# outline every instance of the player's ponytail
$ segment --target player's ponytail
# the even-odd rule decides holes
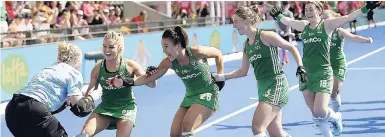
[[[186,48],[188,44],[188,36],[186,32],[179,26],[176,26],[178,27],[168,29],[164,31],[164,33],[162,35],[162,39],[168,39],[172,41],[174,45],[179,44],[180,44],[182,48]]]
[[[259,23],[264,21],[265,19],[263,14],[261,13],[259,8],[258,5],[253,5],[249,7],[254,13],[255,14],[255,18],[254,19],[255,23]]]
[[[263,20],[264,22],[264,15],[259,12],[259,7],[258,7],[255,5],[249,7],[247,6],[242,6],[237,8],[234,14],[238,16],[247,22],[254,25],[254,24],[261,23]]]
[[[188,43],[188,36],[185,31],[184,31],[182,27],[178,26],[177,25],[174,29],[174,30],[178,36],[179,37],[179,41],[182,47],[185,48],[187,47]]]

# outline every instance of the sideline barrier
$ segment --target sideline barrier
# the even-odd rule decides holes
[[[32,46],[16,48],[1,49],[1,102],[3,102],[11,99],[13,93],[24,87],[28,82],[39,70],[52,64],[56,61],[57,55],[57,49],[56,44],[44,44]],[[212,46],[221,50],[223,54],[229,54],[242,51],[243,43],[246,38],[245,36],[239,36],[237,32],[232,25],[223,25],[223,26],[192,28],[186,29],[189,37],[189,45],[198,44],[204,46]],[[124,42],[125,42],[124,54],[125,58],[136,60],[144,68],[150,65],[157,65],[165,56],[162,51],[161,42],[161,36],[163,32],[150,32],[152,33],[147,33],[125,36]],[[103,41],[102,37],[93,39],[80,41],[74,41],[68,42],[79,46],[83,53],[101,51]],[[89,82],[91,70],[95,66],[96,62],[93,60],[84,60],[82,69],[85,85]],[[258,27],[262,29],[275,29],[275,22],[269,19]],[[385,20],[385,10],[378,10],[375,14],[378,23]],[[366,17],[364,16],[358,19],[358,25],[356,26],[366,25]]]

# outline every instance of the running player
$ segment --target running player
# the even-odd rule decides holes
[[[355,35],[354,35],[348,31],[342,28],[338,28],[332,33],[331,37],[330,58],[331,68],[332,66],[334,78],[333,88],[331,96],[331,102],[332,109],[336,112],[340,111],[341,101],[341,96],[340,98],[339,92],[342,86],[343,80],[345,79],[346,71],[346,61],[345,56],[343,52],[344,46],[344,39],[346,38],[350,39],[355,42],[366,43],[372,43],[373,39],[369,37],[367,38],[361,36]],[[325,10],[323,13],[323,19],[331,19],[340,17],[340,15],[330,10]]]
[[[123,58],[124,48],[124,39],[123,34],[115,32],[109,32],[104,36],[103,47],[103,52],[105,59],[96,65],[91,72],[91,79],[86,94],[88,94],[92,88],[98,83],[101,85],[103,93],[101,97],[102,101],[95,109],[86,122],[81,132],[77,137],[93,136],[105,129],[111,130],[113,129],[117,129],[116,134],[117,137],[125,136],[123,137],[130,136],[132,129],[135,124],[137,109],[132,87],[131,86],[115,87],[109,86],[107,80],[112,77],[119,76],[125,78],[133,78],[137,76],[145,75],[146,71],[142,70],[139,64],[132,60],[126,59]],[[147,85],[149,87],[156,87],[156,81]]]
[[[299,31],[302,31],[302,37],[304,45],[303,54],[303,61],[305,69],[308,73],[309,81],[306,83],[300,83],[300,89],[303,93],[306,102],[313,115],[314,122],[318,125],[321,132],[325,137],[337,136],[341,134],[343,129],[342,122],[342,117],[340,112],[335,112],[330,108],[328,108],[329,99],[332,92],[333,82],[333,74],[330,62],[330,37],[333,31],[343,25],[372,10],[379,6],[381,2],[369,2],[359,10],[354,11],[348,15],[341,17],[332,19],[322,20],[321,15],[323,11],[322,3],[317,1],[308,1],[305,6],[305,13],[307,20],[302,20],[300,21],[285,17],[281,13],[280,9],[277,7],[273,8],[270,13],[274,18],[285,24],[290,26]],[[334,128],[333,134],[327,122],[331,122]]]
[[[252,124],[252,131],[255,137],[266,137],[266,128],[270,136],[281,137],[291,137],[291,135],[285,132],[282,127],[282,114],[281,109],[288,103],[289,89],[289,85],[279,60],[278,47],[289,50],[295,58],[298,66],[297,75],[301,76],[301,80],[306,83],[306,72],[303,68],[300,54],[296,47],[283,39],[278,35],[271,31],[263,31],[255,29],[255,26],[263,22],[263,18],[257,14],[256,8],[255,6],[249,7],[242,6],[237,9],[232,17],[233,21],[233,25],[238,31],[239,35],[246,35],[248,39],[244,43],[243,59],[241,68],[235,71],[229,73],[216,75],[216,79],[223,80],[233,79],[246,76],[248,72],[250,64],[253,65],[255,77],[257,80],[259,103],[254,114]]]
[[[179,25],[177,27],[165,30],[162,36],[162,40],[163,52],[168,56],[162,60],[157,71],[153,71],[149,70],[149,74],[146,76],[141,76],[135,79],[116,78],[110,80],[113,86],[119,87],[123,85],[136,85],[134,86],[142,85],[160,78],[166,73],[168,69],[173,69],[175,72],[181,79],[186,87],[186,94],[177,112],[176,113],[172,123],[170,137],[194,137],[194,130],[207,120],[208,118],[212,116],[217,109],[219,104],[219,92],[224,85],[224,82],[216,82],[212,76],[209,66],[203,60],[206,58],[215,58],[218,73],[222,75],[224,67],[222,55],[221,51],[213,47],[197,46],[188,46],[188,35]]]
[[[292,31],[291,27],[282,23],[278,21],[277,20],[278,31],[279,33],[282,38],[290,43],[292,43],[292,40],[295,35],[292,32]],[[282,14],[287,17],[294,19],[294,17],[293,13],[289,10],[290,6],[290,5],[287,1],[283,1],[282,4]],[[287,57],[288,50],[284,49],[282,49],[282,64],[283,66],[288,64],[289,63],[288,56]]]
[[[66,43],[58,43],[58,54],[57,63],[41,70],[38,74],[34,76],[27,86],[22,89],[17,93],[14,94],[12,100],[7,105],[5,112],[5,116],[6,124],[12,134],[17,137],[25,137],[29,136],[34,137],[67,137],[68,135],[60,123],[51,112],[58,109],[60,107],[65,103],[71,106],[71,110],[76,116],[83,117],[91,113],[94,106],[94,101],[100,97],[100,92],[94,92],[88,96],[84,96],[81,90],[83,85],[83,78],[81,73],[79,70],[82,63],[82,53],[79,47]]]

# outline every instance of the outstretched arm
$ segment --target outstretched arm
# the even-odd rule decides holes
[[[299,31],[303,31],[304,28],[309,22],[305,20],[296,20],[292,18],[288,17],[285,17],[285,16],[280,13],[282,13],[280,8],[279,7],[275,7],[271,9],[270,14],[272,17],[278,21],[279,21],[284,24],[289,26]]]
[[[135,86],[139,86],[142,85],[147,84],[158,79],[164,75],[168,70],[170,67],[171,69],[171,62],[166,58],[164,58],[158,67],[158,71],[157,72],[153,74],[148,76],[149,75],[142,75],[134,79],[134,84]]]
[[[132,67],[134,72],[137,77],[144,75],[146,75],[146,73],[137,62],[130,60],[128,60],[126,61],[127,65],[128,65]],[[155,80],[145,85],[147,86],[151,88],[152,88],[156,87],[157,83],[157,81]]]
[[[195,57],[197,57],[198,60],[205,58],[215,58],[217,71],[218,74],[222,74],[224,71],[224,65],[222,53],[220,50],[214,47],[202,46],[193,46],[192,48],[192,52]]]
[[[329,33],[333,31],[335,29],[342,26],[343,25],[350,22],[354,20],[358,17],[364,15],[362,14],[366,14],[369,10],[372,10],[379,6],[382,3],[380,2],[366,2],[368,3],[359,9],[347,15],[341,17],[330,19],[325,20],[325,28],[327,33]]]
[[[233,79],[241,77],[247,76],[247,74],[249,70],[250,64],[245,53],[243,53],[242,63],[242,67],[241,68],[231,72],[225,74],[225,79]],[[243,50],[244,48],[245,50],[245,45],[246,41],[245,41]]]
[[[364,36],[355,35],[351,33],[345,29],[341,28],[339,28],[338,31],[340,36],[344,37],[351,40],[355,42],[362,43],[371,43],[373,42],[372,38],[368,37],[369,38],[362,37]]]

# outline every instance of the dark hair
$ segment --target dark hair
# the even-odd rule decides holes
[[[188,36],[187,34],[182,27],[178,26],[177,27],[168,29],[164,31],[163,36],[162,34],[162,39],[165,39],[166,38],[171,40],[175,45],[179,43],[184,48],[186,48],[188,44],[189,38],[188,40]]]

